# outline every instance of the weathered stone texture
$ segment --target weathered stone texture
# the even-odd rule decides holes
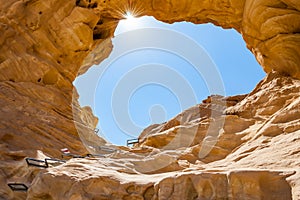
[[[176,199],[300,199],[299,165],[300,111],[300,2],[296,0],[169,0],[165,1],[151,0],[78,0],[70,1],[48,0],[2,0],[0,4],[0,148],[0,199]],[[119,20],[123,18],[126,11],[132,11],[138,16],[149,15],[168,23],[187,21],[197,24],[210,23],[226,28],[233,28],[242,34],[247,46],[268,74],[249,95],[230,97],[211,96],[200,104],[185,111],[166,123],[149,127],[140,134],[141,142],[132,149],[118,146],[118,151],[108,155],[104,158],[72,159],[65,164],[47,169],[37,169],[26,165],[24,157],[33,157],[42,159],[46,157],[60,157],[60,149],[66,147],[76,154],[88,153],[81,140],[91,146],[88,150],[97,153],[92,147],[93,144],[105,144],[104,140],[92,134],[98,119],[93,116],[90,108],[81,108],[77,102],[78,96],[72,83],[77,76],[84,73],[92,64],[98,63],[108,56],[112,48],[111,38]],[[13,192],[8,188],[7,182],[23,182],[30,186],[28,193]],[[207,137],[207,131],[214,131],[218,137]],[[212,122],[220,122],[221,127],[212,125]]]

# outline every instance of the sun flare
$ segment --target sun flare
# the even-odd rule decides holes
[[[121,30],[125,30],[127,31],[135,29],[139,27],[140,23],[139,17],[138,19],[135,14],[133,14],[135,13],[131,11],[127,11],[125,12],[127,13],[123,14],[123,21],[122,19],[119,23],[119,28],[123,29]]]
[[[120,20],[117,28],[115,32],[115,35],[120,33],[133,30],[138,29],[143,26],[144,26],[144,22],[143,21],[140,17],[144,15],[143,9],[141,5],[132,3],[131,0],[128,0],[128,4],[122,6],[117,9],[117,12],[120,16]]]
[[[126,23],[130,25],[131,25],[135,24],[137,20],[135,19],[137,19],[133,13],[129,11],[127,11],[124,16],[125,20]]]
[[[124,16],[125,19],[127,20],[131,20],[135,19],[135,17],[132,12],[128,11],[127,11]]]

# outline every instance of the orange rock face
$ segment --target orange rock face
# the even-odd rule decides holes
[[[225,0],[208,1],[175,0],[163,1],[151,0],[59,1],[10,0],[0,3],[0,139],[0,199],[180,199],[300,199],[299,165],[300,111],[299,107],[300,81],[300,4],[298,0]],[[255,56],[266,72],[270,73],[249,95],[225,98],[217,96],[212,97],[180,114],[165,124],[151,126],[143,131],[140,136],[140,143],[132,149],[121,147],[101,158],[72,159],[64,164],[46,169],[39,169],[27,166],[23,158],[30,157],[43,159],[47,157],[60,157],[60,149],[66,147],[75,154],[85,154],[88,150],[82,145],[81,139],[87,144],[90,152],[102,153],[108,150],[94,148],[94,144],[105,145],[105,141],[93,133],[98,119],[93,116],[90,108],[81,108],[77,101],[78,97],[72,83],[77,76],[83,73],[93,64],[98,63],[108,56],[112,49],[111,38],[118,22],[128,10],[133,10],[137,16],[150,15],[168,23],[187,21],[198,24],[211,22],[224,28],[233,28],[241,33],[249,49]],[[10,182],[23,182],[30,187],[28,192],[12,192],[6,184]]]
[[[38,199],[44,197],[55,199],[88,199],[92,198],[105,199],[279,199],[299,199],[299,151],[300,144],[299,117],[300,81],[289,77],[285,77],[273,72],[259,83],[252,93],[245,96],[240,96],[224,98],[217,96],[218,101],[208,100],[187,110],[165,123],[147,128],[140,136],[140,142],[132,149],[123,148],[99,158],[73,159],[62,165],[42,171],[34,180],[28,194],[30,199]],[[207,142],[207,132],[213,121],[219,121],[225,119],[222,127],[212,129],[220,132],[215,143]],[[225,101],[228,106],[222,115],[214,116],[207,112],[201,112],[205,109],[216,107],[221,101]],[[199,158],[199,152],[204,148],[209,148],[208,154]],[[203,113],[196,116],[195,113]]]

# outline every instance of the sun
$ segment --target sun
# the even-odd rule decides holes
[[[128,10],[122,13],[122,15],[121,20],[120,20],[116,29],[115,34],[116,35],[120,34],[120,33],[134,30],[139,29],[145,26],[145,20],[143,20],[141,16],[142,16],[141,12],[138,12],[133,9],[128,9]]]
[[[130,24],[134,24],[135,23],[137,18],[136,18],[132,12],[128,11],[124,14],[124,16],[126,23]]]
[[[123,19],[119,21],[119,24],[116,30],[116,33],[120,33],[121,32],[133,30],[139,28],[141,25],[140,18],[136,17],[136,14],[135,16],[134,12],[129,11],[125,11],[127,12],[123,14]]]
[[[124,16],[126,20],[131,20],[135,19],[135,17],[132,12],[128,11],[127,11]]]

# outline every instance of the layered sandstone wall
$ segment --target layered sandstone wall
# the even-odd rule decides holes
[[[299,93],[298,80],[300,76],[300,34],[300,4],[298,0],[220,0],[214,1],[170,0],[166,1],[146,0],[107,0],[101,1],[87,0],[65,1],[51,0],[47,1],[35,0],[13,0],[1,2],[0,7],[0,133],[1,142],[0,177],[0,197],[6,199],[25,199],[27,194],[14,194],[5,184],[11,181],[21,181],[33,186],[30,190],[30,198],[56,198],[51,193],[37,188],[42,187],[48,172],[44,171],[35,179],[39,170],[27,168],[24,157],[44,158],[45,156],[59,157],[61,148],[67,147],[76,154],[88,153],[80,141],[84,137],[87,144],[98,143],[105,144],[103,139],[95,137],[93,130],[97,122],[89,108],[80,108],[76,91],[72,84],[77,75],[84,73],[92,64],[98,63],[108,56],[112,49],[111,38],[118,22],[127,11],[134,11],[137,16],[150,15],[169,23],[181,21],[189,21],[197,24],[210,22],[225,28],[233,28],[242,34],[247,46],[253,53],[266,72],[277,71],[280,75],[271,75],[264,81],[246,98],[236,97],[231,101],[235,101],[227,111],[228,115],[222,116],[225,120],[225,127],[220,141],[208,156],[195,167],[203,169],[202,164],[218,162],[207,166],[212,168],[219,166],[267,168],[269,170],[278,170],[288,174],[293,173],[299,157],[298,145],[299,123]],[[188,117],[181,127],[177,127],[176,119],[148,134],[149,129],[141,135],[148,135],[138,149],[130,150],[122,147],[124,152],[120,151],[111,162],[107,162],[104,166],[112,169],[112,174],[120,168],[123,173],[149,173],[145,168],[149,163],[135,161],[146,156],[135,153],[158,152],[154,158],[149,157],[155,164],[159,160],[166,160],[168,165],[155,169],[155,173],[180,170],[192,167],[198,160],[197,156],[201,147],[199,140],[204,137],[205,128],[210,122],[209,113],[205,104],[198,109],[190,109],[198,115],[208,117],[205,121],[199,119],[202,129],[195,125],[197,140],[188,148],[175,152],[160,152],[160,147],[176,134],[178,130],[189,133],[192,118]],[[299,184],[296,180],[297,173],[289,178],[273,178],[279,180],[278,187],[282,186],[288,192],[283,195],[292,195],[295,199],[299,198]],[[147,197],[156,194],[161,200],[167,197],[157,192],[170,193],[167,188],[177,191],[173,185],[152,188],[151,184],[159,185],[161,181],[154,178],[144,184],[150,187],[148,192],[143,189],[137,191],[147,193]],[[65,167],[54,169],[53,181],[58,180],[61,175],[71,182],[73,177],[81,183],[85,179],[72,172],[68,173]],[[262,185],[260,196],[274,192],[262,186],[268,184],[261,180],[273,180],[271,175],[265,175],[253,181],[248,178],[243,178],[237,182],[247,181]],[[199,198],[209,193],[202,194],[199,188],[190,187],[189,180],[185,181],[193,194],[197,193]],[[236,190],[228,186],[236,195],[249,193],[244,187]],[[89,167],[83,174],[92,174]],[[242,125],[237,129],[232,127],[237,123]],[[284,74],[296,79],[280,77]],[[78,198],[70,196],[57,196],[63,198]],[[178,153],[182,156],[179,160],[175,157]],[[96,183],[104,179],[96,177]],[[133,196],[139,192],[128,192]],[[86,190],[85,184],[79,186]],[[133,160],[125,162],[128,157]],[[284,181],[289,181],[289,187]],[[118,184],[121,179],[116,179]]]
[[[218,101],[225,101],[228,106],[223,115],[212,116],[207,108],[216,108],[220,102],[209,99],[187,110],[165,123],[147,128],[140,136],[140,143],[131,149],[120,149],[113,153],[97,158],[73,159],[62,165],[42,171],[33,181],[28,194],[30,199],[92,199],[197,199],[300,199],[299,186],[300,126],[300,81],[289,77],[285,77],[273,72],[267,76],[248,96],[241,96],[222,98],[218,96]],[[213,121],[221,121],[225,118],[224,125],[218,129],[214,127],[214,131],[219,133],[216,144],[211,146],[211,151],[204,157],[199,158],[199,150],[210,147],[206,140],[209,126],[213,126]]]
[[[299,33],[300,21],[300,3],[295,0],[227,0],[226,1],[220,0],[213,1],[205,0],[201,1],[183,0],[170,0],[162,2],[154,0],[138,1],[140,0],[128,1],[123,2],[110,0],[99,4],[103,6],[103,16],[109,16],[115,19],[120,18],[120,14],[125,13],[126,10],[131,10],[138,15],[147,15],[156,17],[157,19],[168,23],[172,23],[182,21],[186,21],[198,24],[209,22],[224,28],[233,28],[242,34],[248,48],[255,56],[257,60],[268,74],[273,70],[285,74],[290,75],[296,78],[300,78],[300,71],[299,67],[300,57],[300,37]]]

